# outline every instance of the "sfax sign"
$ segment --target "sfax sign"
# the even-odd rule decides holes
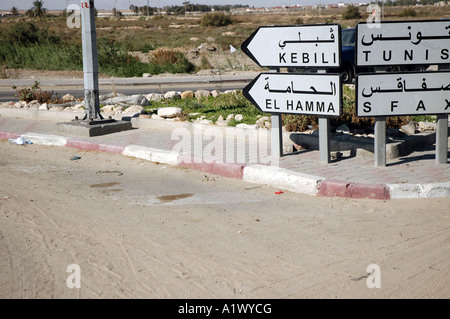
[[[374,28],[373,24],[363,23],[357,23],[356,40],[356,65],[361,66],[402,65],[411,64],[446,64],[450,63],[450,20],[434,20],[432,21],[410,21],[388,22],[380,22],[379,27]]]
[[[393,74],[380,73],[374,74],[362,74],[358,75],[356,87],[356,93],[357,116],[361,117],[415,115],[446,114],[450,114],[450,72],[444,72],[397,73]]]

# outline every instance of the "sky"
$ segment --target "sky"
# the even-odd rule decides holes
[[[192,4],[225,5],[239,4],[260,7],[271,7],[285,5],[305,5],[337,3],[343,0],[190,0]],[[148,2],[151,7],[159,7],[177,5],[181,5],[186,0],[105,0],[95,0],[96,9],[112,9],[117,2],[117,9],[128,9],[130,5],[145,6]],[[14,6],[21,10],[31,9],[33,0],[0,0],[0,10],[9,10]],[[71,4],[80,4],[81,1],[75,0],[44,0],[44,7],[50,10],[61,10],[66,8],[66,3]]]

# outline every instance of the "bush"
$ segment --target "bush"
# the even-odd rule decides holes
[[[6,40],[17,45],[28,46],[38,44],[61,44],[61,38],[57,36],[53,35],[48,32],[48,28],[43,28],[39,29],[36,25],[30,22],[23,23],[16,23],[8,30],[4,36]]]
[[[195,70],[195,66],[187,60],[183,53],[179,51],[173,49],[165,48],[159,48],[153,52],[150,59],[149,68],[148,72],[152,74],[159,74],[164,72],[177,73],[191,73]]]
[[[233,23],[233,21],[230,15],[227,15],[221,12],[216,12],[214,13],[210,13],[206,14],[202,17],[201,22],[200,21],[201,26],[208,27],[212,26],[213,27],[220,27],[229,25]]]
[[[399,17],[415,17],[417,16],[417,12],[412,8],[407,8],[403,9],[399,14]]]
[[[354,6],[355,5],[349,5],[344,13],[343,12],[342,18],[346,20],[355,19],[361,19],[361,15],[359,11],[359,8]]]
[[[299,25],[305,24],[304,23],[304,22],[302,18],[303,17],[298,17],[294,22],[294,24]]]
[[[30,88],[19,89],[15,86],[11,87],[16,91],[15,97],[17,97],[20,101],[24,101],[28,103],[36,99],[40,104],[47,103],[57,103],[55,104],[61,103],[61,100],[56,93],[56,97],[53,97],[53,91],[49,92],[50,91],[43,91],[41,90],[39,82],[35,81],[34,85]]]

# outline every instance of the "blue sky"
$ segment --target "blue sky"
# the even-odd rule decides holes
[[[280,6],[284,4],[289,5],[294,5],[298,4],[303,5],[310,5],[320,3],[324,4],[331,3],[338,3],[340,0],[197,0],[190,0],[191,3],[198,4],[207,4],[211,5],[220,4],[224,5],[229,4],[243,4],[257,7],[268,6]],[[98,9],[112,9],[117,2],[117,9],[128,9],[131,4],[142,6],[147,4],[147,0],[95,0],[95,4]],[[9,10],[14,6],[20,10],[31,9],[33,0],[0,0],[0,10]],[[66,3],[73,4],[71,3],[78,4],[81,2],[77,0],[44,0],[44,7],[50,10],[64,9],[66,7]],[[149,0],[149,5],[153,7],[176,5],[181,5],[185,0]]]

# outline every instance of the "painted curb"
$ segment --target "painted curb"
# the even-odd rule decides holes
[[[316,195],[318,192],[318,187],[323,177],[294,172],[282,168],[255,164],[256,165],[251,165],[244,168],[243,180],[249,182],[268,185],[277,188],[283,189],[297,193],[301,193],[311,195]]]
[[[365,198],[370,199],[375,199],[386,200],[391,198],[390,193],[389,187],[387,185],[380,183],[359,183],[348,181],[339,180],[331,179],[326,179],[320,182],[318,196],[335,197],[344,197],[348,198],[361,199]]]
[[[204,159],[189,155],[183,155],[179,157],[179,166],[191,169],[193,169],[212,174],[230,178],[243,179],[243,172],[246,164],[228,163],[218,162],[211,160]]]
[[[0,139],[5,140],[22,137],[29,140],[34,144],[40,145],[73,147],[89,151],[98,151],[114,153],[160,163],[189,168],[225,177],[241,179],[248,182],[266,185],[301,194],[329,197],[343,197],[357,199],[377,199],[381,200],[396,199],[450,197],[450,182],[421,184],[393,184],[371,183],[358,183],[349,181],[330,179],[326,179],[322,177],[296,172],[274,166],[235,164],[219,163],[205,159],[197,158],[191,155],[180,155],[175,152],[137,145],[124,146],[101,144],[87,141],[68,139],[62,136],[33,133],[28,133],[21,135],[8,132],[0,132]]]
[[[409,198],[425,198],[446,197],[450,197],[450,182],[443,182],[445,183],[423,184],[387,184],[390,190],[391,197],[392,199]]]
[[[172,165],[178,165],[179,161],[179,154],[174,152],[156,149],[154,148],[136,145],[131,145],[126,147],[125,147],[122,153],[123,155],[142,159],[150,161],[155,162]]]
[[[66,146],[68,147],[77,148],[82,150],[93,151],[97,151],[113,153],[120,154],[124,151],[125,147],[121,146],[112,145],[96,143],[87,141],[77,140],[68,140]]]
[[[3,140],[7,140],[11,138],[18,138],[22,135],[13,133],[5,132],[0,132],[0,139]]]
[[[55,135],[50,135],[34,133],[27,133],[22,135],[23,138],[30,141],[34,144],[49,146],[65,146],[67,143],[67,138]]]

